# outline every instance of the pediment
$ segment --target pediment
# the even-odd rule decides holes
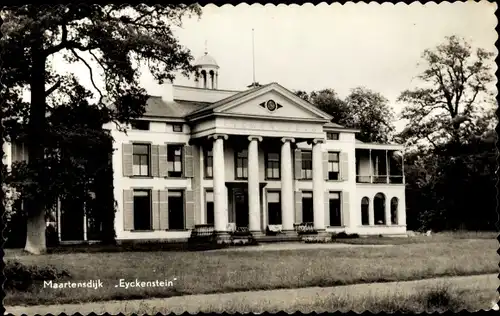
[[[273,117],[286,119],[287,118],[294,119],[317,120],[328,120],[332,119],[329,115],[321,111],[309,103],[301,99],[290,91],[276,84],[272,84],[263,89],[259,89],[240,98],[234,100],[214,110],[215,113],[220,113],[256,117],[260,116],[268,118]]]

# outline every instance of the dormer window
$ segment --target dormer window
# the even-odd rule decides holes
[[[339,140],[339,133],[333,132],[328,132],[326,133],[327,139],[328,140]]]
[[[183,125],[181,124],[173,124],[173,132],[182,132],[183,130]]]
[[[134,130],[150,130],[150,123],[149,121],[139,120],[133,120],[135,121],[131,121],[131,128]]]

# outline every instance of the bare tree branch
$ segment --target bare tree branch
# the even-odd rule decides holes
[[[73,54],[80,60],[85,64],[89,71],[90,75],[91,82],[93,86],[98,92],[100,96],[99,100],[99,104],[102,104],[103,95],[99,88],[96,85],[94,81],[92,68],[82,57],[78,55],[74,49],[70,49]]]

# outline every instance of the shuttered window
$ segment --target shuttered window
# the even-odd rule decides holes
[[[214,200],[213,191],[206,191],[205,197],[206,205],[206,224],[211,225],[215,224],[214,223]]]
[[[133,144],[133,176],[150,176],[150,145],[146,144]]]
[[[314,222],[313,201],[313,196],[312,192],[302,192],[302,222],[305,223],[312,223]]]
[[[134,226],[134,230],[152,230],[152,225],[151,190],[134,190],[133,195]]]
[[[267,192],[268,217],[268,221],[269,225],[281,225],[282,223],[281,212],[281,205],[280,192],[275,192],[269,191],[271,192]]]
[[[308,180],[312,179],[312,151],[308,151],[302,150],[301,154],[302,162],[301,178],[304,179],[308,179]]]
[[[182,177],[182,159],[183,145],[170,145],[170,143],[167,147],[167,155],[168,173],[168,177]]]
[[[248,177],[248,151],[246,150],[241,150],[236,152],[235,157],[235,169],[236,167],[235,178],[238,179],[247,179]]]
[[[178,191],[174,190],[168,190],[168,228],[172,230],[182,230],[185,228],[184,221],[184,202],[183,191],[179,190]]]
[[[338,192],[330,192],[329,195],[329,209],[330,221],[329,225],[332,226],[341,226],[342,219],[341,218],[341,204],[340,193]]]
[[[266,178],[269,179],[280,179],[280,154],[278,153],[266,153]]]
[[[328,180],[339,180],[339,153],[337,152],[328,152]]]

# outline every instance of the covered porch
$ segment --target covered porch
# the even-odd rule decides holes
[[[404,169],[404,165],[403,146],[399,145],[373,144],[356,144],[356,183],[375,184],[405,184]]]

